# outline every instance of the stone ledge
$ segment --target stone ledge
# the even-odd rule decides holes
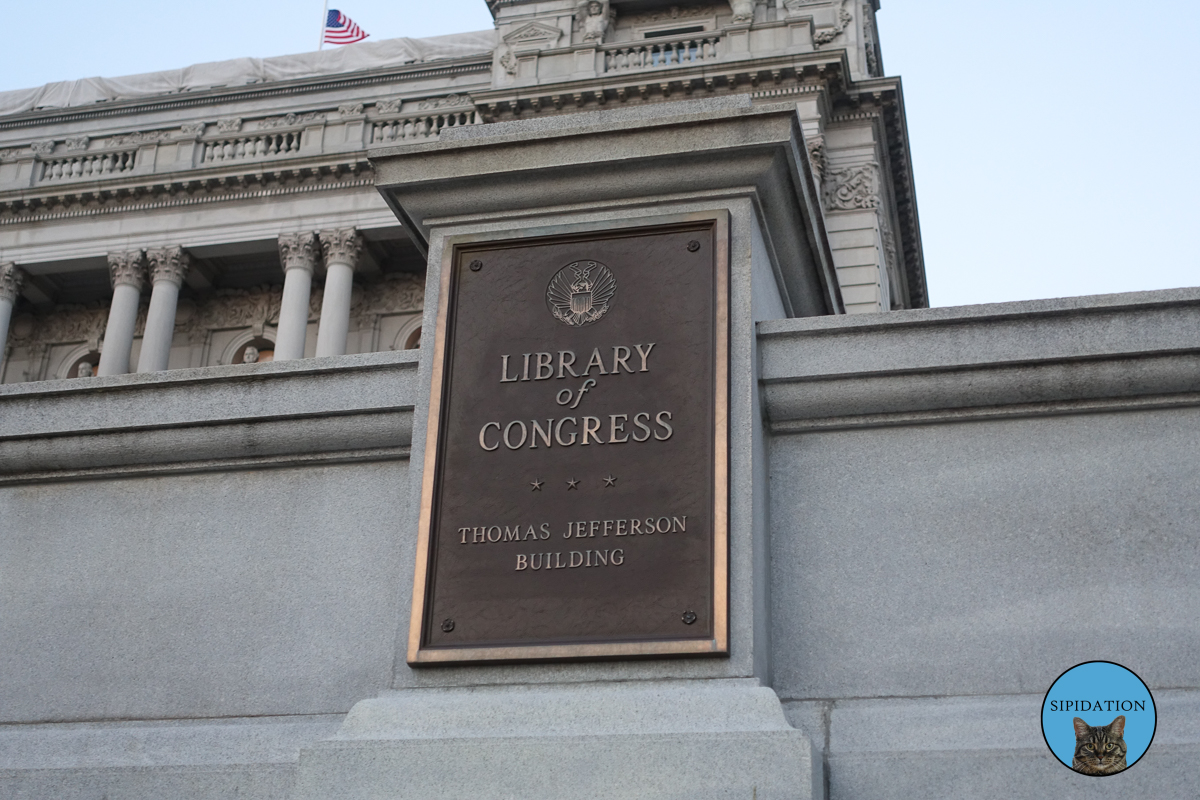
[[[806,735],[788,726],[775,693],[751,680],[642,682],[543,687],[408,690],[361,702],[350,713],[338,736],[303,750],[297,777],[297,799],[469,797],[538,800],[669,798],[685,799],[754,797],[764,800],[807,800],[823,796],[823,772]]]
[[[418,359],[413,351],[220,367],[0,387],[0,485],[146,473],[149,466],[161,466],[164,472],[195,471],[296,465],[302,462],[407,459],[412,435]]]
[[[775,433],[1013,415],[1039,415],[1195,404],[1200,398],[1200,288],[1166,291],[944,309],[917,310],[870,316],[767,321],[759,324],[761,379],[768,418]]]
[[[211,424],[224,425],[285,419],[413,409],[417,392],[418,355],[415,350],[245,365],[221,366],[97,378],[0,385],[0,441],[69,434],[90,435],[113,431],[137,431]]]

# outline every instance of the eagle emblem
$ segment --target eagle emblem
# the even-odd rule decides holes
[[[551,279],[547,291],[547,306],[554,317],[564,324],[573,327],[579,327],[591,324],[602,318],[607,312],[616,290],[616,281],[611,271],[604,265],[595,261],[576,261],[563,268]]]

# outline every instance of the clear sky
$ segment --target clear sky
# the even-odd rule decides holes
[[[1133,3],[1110,0],[884,0],[879,16],[886,72],[903,76],[931,302],[937,306],[1200,285],[1200,257],[1195,240],[1200,229],[1200,112],[1191,91],[1200,73],[1200,3],[1190,0]],[[173,3],[160,0],[46,0],[29,6],[0,49],[0,91],[81,77],[126,75],[242,56],[270,56],[316,49],[323,5],[306,0],[208,0],[202,3]],[[492,27],[484,0],[331,0],[377,40],[399,36],[424,37]]]

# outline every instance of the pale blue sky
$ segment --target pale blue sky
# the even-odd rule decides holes
[[[1200,285],[1200,260],[1195,239],[1200,228],[1198,110],[1191,91],[1199,74],[1200,4],[1179,0],[1144,3],[1084,0],[884,0],[879,16],[886,73],[903,75],[931,301],[936,306]],[[0,49],[0,91],[79,77],[116,76],[243,56],[270,56],[316,49],[323,3],[294,0],[167,2],[144,0],[42,0]],[[376,39],[431,36],[491,27],[484,0],[331,0]]]

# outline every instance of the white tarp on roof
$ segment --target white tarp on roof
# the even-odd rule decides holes
[[[0,92],[0,115],[15,114],[37,109],[83,106],[103,101],[121,100],[190,91],[352,72],[409,63],[472,56],[491,52],[496,46],[496,31],[483,31],[422,39],[400,38],[343,46],[329,50],[269,58],[242,58],[196,65],[180,69],[114,78],[93,78],[52,83],[38,88]]]

